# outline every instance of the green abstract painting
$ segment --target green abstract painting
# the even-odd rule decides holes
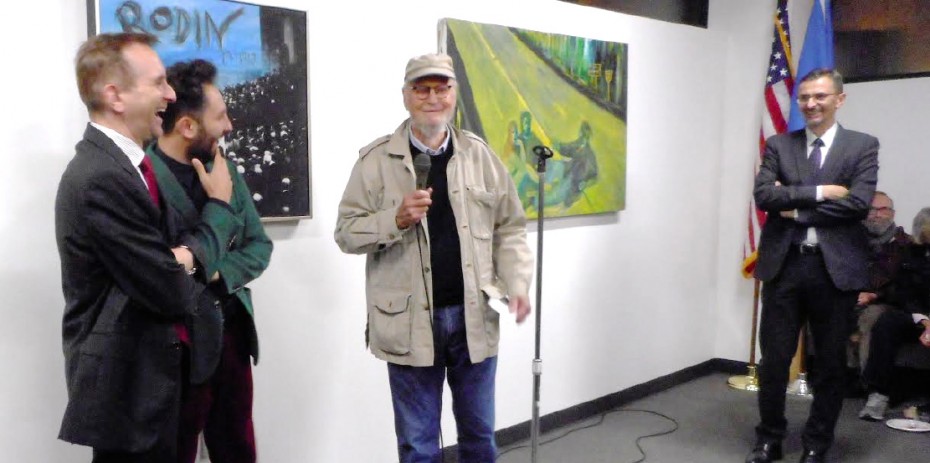
[[[624,209],[626,176],[627,44],[450,19],[440,22],[441,42],[455,64],[459,87],[455,122],[459,127],[474,132],[487,141],[509,169],[528,217],[537,217],[539,176],[533,147],[545,145],[555,153],[548,161],[544,175],[544,215],[548,217],[606,213]]]

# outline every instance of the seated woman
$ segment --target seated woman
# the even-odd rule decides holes
[[[871,341],[868,360],[863,374],[863,378],[870,393],[866,404],[859,413],[859,417],[866,420],[875,421],[883,420],[887,409],[895,356],[899,348],[904,344],[919,341],[923,346],[930,348],[930,258],[930,208],[924,208],[916,215],[913,225],[913,237],[915,242],[908,247],[896,279],[892,283],[891,297],[897,310],[889,310],[883,313],[872,328]]]

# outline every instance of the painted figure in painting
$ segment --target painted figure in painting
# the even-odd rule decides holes
[[[577,139],[566,142],[554,142],[553,147],[555,156],[548,160],[544,177],[546,182],[545,199],[545,206],[559,206],[569,209],[579,198],[585,189],[595,183],[598,177],[598,166],[596,154],[590,144],[592,129],[588,121],[582,121]],[[534,133],[532,126],[532,115],[526,111],[520,114],[520,129],[512,120],[508,125],[507,133],[508,137],[502,158],[510,165],[510,172],[525,210],[537,208],[538,187],[537,158],[533,150],[536,146],[545,146],[539,136]]]
[[[592,130],[590,124],[586,121],[582,121],[578,138],[573,141],[565,143],[555,142],[555,149],[561,156],[568,159],[569,166],[568,171],[568,184],[563,205],[568,207],[577,200],[585,188],[597,181],[598,173],[598,168],[596,155],[590,145]]]

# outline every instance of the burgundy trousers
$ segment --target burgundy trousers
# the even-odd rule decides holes
[[[182,392],[180,419],[178,433],[178,463],[194,463],[197,455],[199,434],[203,432],[211,463],[256,463],[256,449],[252,416],[253,386],[250,358],[247,347],[246,330],[250,322],[248,314],[240,307],[236,307],[237,313],[226,321],[221,359],[213,376],[206,383],[198,385],[186,384]]]

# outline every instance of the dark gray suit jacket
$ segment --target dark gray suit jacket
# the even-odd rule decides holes
[[[867,215],[877,182],[879,141],[874,137],[839,127],[819,175],[819,185],[842,185],[849,189],[849,195],[839,200],[816,201],[816,185],[810,181],[812,173],[807,158],[806,136],[804,129],[771,137],[766,142],[765,152],[759,172],[755,179],[754,196],[759,208],[769,213],[761,235],[755,277],[765,282],[770,281],[779,274],[797,227],[815,227],[827,269],[834,284],[841,290],[860,290],[868,287],[867,242],[866,231],[861,222]],[[797,220],[781,218],[778,212],[797,209],[799,214]]]
[[[165,215],[153,203],[138,172],[118,147],[102,132],[89,125],[61,179],[55,205],[56,235],[60,257],[64,297],[63,342],[68,401],[59,436],[65,441],[111,451],[140,452],[151,447],[164,427],[177,418],[181,369],[181,348],[173,325],[197,310],[197,299],[204,288],[202,274],[193,279],[176,260],[170,248],[180,244],[188,245],[201,265],[221,259],[238,220],[220,205],[208,205],[202,214],[203,222],[191,233],[179,236],[176,217],[167,208]]]

